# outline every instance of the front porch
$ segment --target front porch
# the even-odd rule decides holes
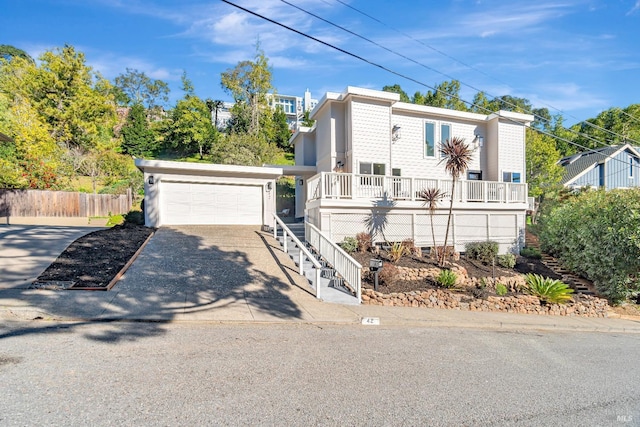
[[[307,202],[316,200],[329,199],[363,200],[380,199],[403,201],[414,201],[425,202],[419,195],[421,191],[428,188],[438,188],[445,194],[444,199],[449,199],[453,182],[449,180],[377,175],[367,175],[344,173],[322,172],[307,180]],[[461,203],[475,203],[510,204],[527,203],[527,184],[517,183],[471,180],[461,180],[456,183],[454,198],[454,202]]]

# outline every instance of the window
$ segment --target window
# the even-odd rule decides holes
[[[401,176],[401,169],[397,168],[393,168],[392,171],[392,176],[399,176],[397,177]]]
[[[634,177],[633,168],[634,170],[634,164],[633,157],[631,156],[629,156],[629,177],[632,178]]]
[[[599,184],[600,187],[604,187],[605,185],[605,168],[604,163],[600,163],[598,166]]]
[[[430,157],[435,157],[435,123],[431,122],[425,122],[425,156]]]
[[[451,125],[449,124],[441,124],[440,131],[441,129],[440,140],[441,145],[451,138]]]
[[[361,175],[385,175],[385,164],[373,163],[366,163],[360,162],[359,170]],[[360,177],[360,181],[361,185],[382,185],[382,181],[378,179],[374,179],[366,177]]]
[[[521,174],[518,172],[503,172],[503,182],[521,183]]]
[[[468,171],[467,179],[470,180],[477,180],[481,181],[482,179],[482,171],[470,171],[472,170]]]

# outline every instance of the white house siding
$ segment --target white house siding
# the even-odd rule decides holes
[[[419,247],[433,247],[433,238],[431,232],[431,217],[426,210],[411,209],[375,210],[358,208],[344,208],[315,208],[308,211],[308,220],[317,226],[335,242],[341,242],[346,237],[353,237],[360,232],[372,233],[375,242],[393,242],[412,238]],[[458,210],[454,210],[448,241],[448,245],[452,245],[460,252],[464,252],[466,243],[491,240],[498,242],[500,253],[518,252],[524,244],[524,215],[521,211],[501,212],[490,210],[480,213]],[[441,209],[434,216],[434,230],[437,244],[443,244],[448,216],[445,209]],[[375,225],[372,229],[371,224]]]
[[[486,135],[483,148],[486,159],[486,168],[483,175],[483,180],[494,181],[501,181],[502,177],[499,174],[499,152],[500,148],[498,141],[499,130],[498,126],[499,124],[497,119],[496,119],[486,123]]]
[[[318,171],[331,170],[332,136],[333,136],[332,129],[331,108],[327,105],[319,114],[316,123],[316,163]]]
[[[352,167],[355,172],[359,173],[359,162],[382,163],[386,164],[386,174],[390,176],[390,107],[388,102],[382,102],[374,100],[369,100],[362,102],[357,99],[353,99],[350,103],[350,109],[352,117],[352,123],[351,134],[353,149],[353,162]]]
[[[425,157],[425,121],[436,123],[436,140],[441,143],[440,132],[440,124],[451,124],[451,137],[456,136],[464,139],[467,144],[471,144],[476,134],[485,135],[484,127],[472,122],[464,121],[442,117],[435,119],[427,119],[423,116],[406,114],[393,114],[392,123],[401,127],[401,137],[392,143],[391,160],[392,168],[400,168],[403,176],[409,176],[421,178],[440,179],[451,179],[445,170],[438,152],[435,157]],[[478,148],[473,154],[469,170],[482,170],[482,148]],[[392,174],[390,169],[388,175]]]
[[[524,166],[525,152],[524,135],[525,129],[521,124],[517,124],[501,121],[499,125],[499,172],[498,181],[502,181],[502,172],[519,172],[521,175],[521,182],[525,182],[525,164]]]

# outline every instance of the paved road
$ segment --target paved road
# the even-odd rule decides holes
[[[0,325],[0,425],[304,425],[451,425],[555,425],[635,426],[640,424],[640,367],[637,362],[640,344],[638,335],[552,332],[505,332],[448,328],[404,328],[361,326],[319,326],[300,324],[243,325],[136,323],[59,324],[46,321]]]

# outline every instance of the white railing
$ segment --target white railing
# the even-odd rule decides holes
[[[336,199],[372,199],[385,198],[399,200],[421,201],[419,194],[425,188],[438,188],[449,198],[453,184],[452,180],[445,180],[403,177],[322,172],[307,180],[308,192],[308,200],[331,198]],[[463,202],[516,203],[527,203],[527,184],[487,181],[461,180],[456,183],[454,201]]]
[[[350,256],[339,246],[326,236],[316,227],[308,222],[305,222],[305,238],[334,269],[344,280],[347,286],[355,292],[358,303],[361,303],[361,274],[362,266]]]
[[[315,285],[316,297],[320,300],[320,278],[322,266],[319,261],[315,258],[302,242],[297,238],[280,218],[275,214],[273,214],[274,221],[273,232],[274,239],[277,239],[277,227],[280,226],[283,232],[283,251],[288,254],[288,238],[289,236],[299,249],[298,258],[299,274],[304,276],[304,266],[303,264],[306,257],[315,267]]]

